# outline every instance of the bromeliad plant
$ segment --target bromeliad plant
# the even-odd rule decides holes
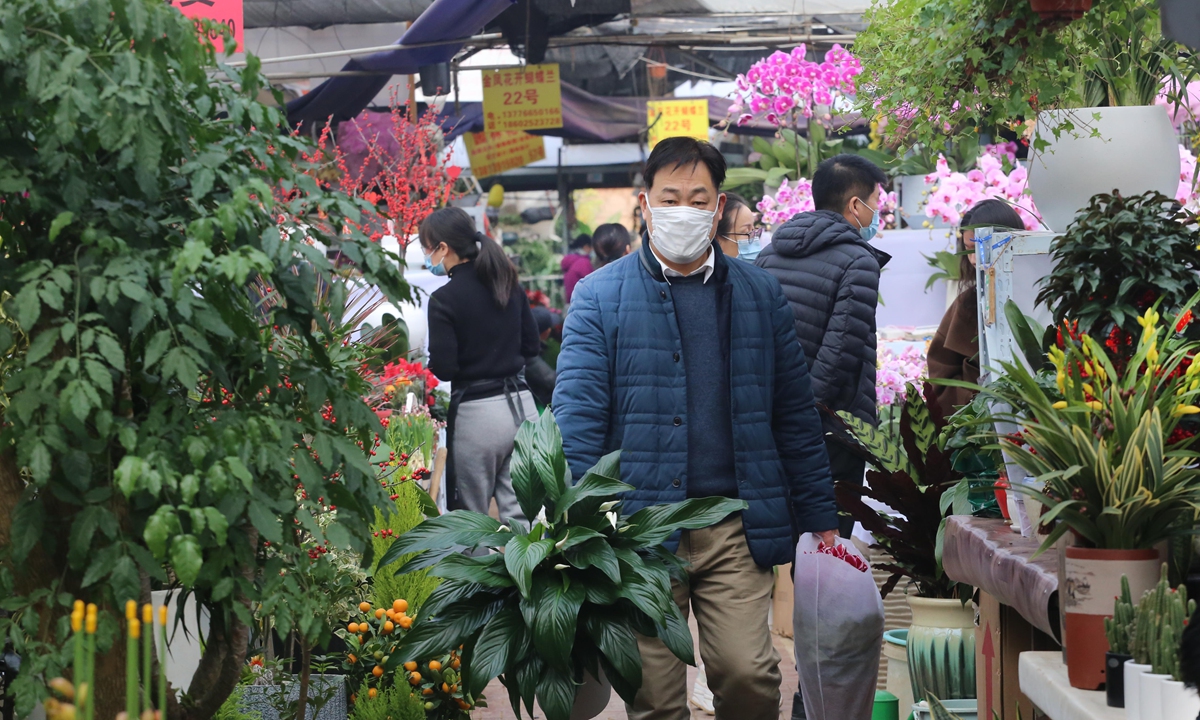
[[[1200,468],[1196,468],[1191,415],[1200,414],[1200,364],[1192,361],[1200,346],[1178,333],[1186,327],[1195,298],[1166,326],[1153,306],[1137,319],[1143,329],[1132,358],[1119,373],[1106,346],[1089,335],[1064,335],[1062,348],[1052,347],[1049,354],[1056,376],[1056,387],[1045,388],[1021,362],[1000,363],[1009,381],[983,390],[1013,409],[998,417],[1021,425],[1020,439],[1002,438],[1003,450],[1030,475],[1046,482],[1045,492],[1019,487],[1046,505],[1043,524],[1060,521],[1041,546],[1046,550],[1070,529],[1088,546],[1106,549],[1147,549],[1193,523],[1200,505]]]
[[[458,510],[425,521],[396,541],[381,560],[383,567],[408,553],[420,553],[397,571],[401,573],[432,566],[432,573],[445,579],[420,610],[416,624],[384,666],[385,671],[461,647],[465,673],[460,682],[469,694],[477,697],[492,678],[501,675],[518,718],[522,702],[531,715],[535,698],[549,720],[568,720],[578,685],[586,676],[607,678],[622,698],[631,703],[643,680],[636,635],[658,636],[679,659],[694,665],[693,645],[686,621],[672,597],[672,577],[682,579],[683,562],[661,545],[678,530],[704,528],[746,507],[743,501],[721,498],[692,499],[678,504],[647,507],[627,516],[620,514],[620,494],[634,489],[619,480],[618,452],[607,455],[576,484],[572,484],[555,418],[547,410],[536,423],[527,421],[518,432],[511,467],[513,486],[523,512],[532,519],[531,528],[511,519],[506,526],[484,514]],[[498,552],[475,557],[459,552],[465,549],[490,549]]]
[[[969,485],[952,462],[953,451],[947,447],[947,422],[936,400],[925,400],[914,385],[909,384],[899,413],[898,436],[887,434],[844,411],[837,414],[846,432],[833,435],[862,457],[873,468],[867,471],[865,485],[838,481],[835,489],[838,504],[875,536],[876,542],[872,547],[889,555],[892,561],[875,566],[893,573],[880,590],[884,597],[905,577],[915,584],[921,597],[968,599],[970,589],[948,578],[942,569],[941,554],[945,515],[952,509],[955,514],[970,514]],[[864,502],[866,496],[892,509],[896,514],[878,511]],[[930,386],[926,383],[924,395],[931,398]]]

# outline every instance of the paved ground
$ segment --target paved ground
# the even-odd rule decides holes
[[[794,654],[792,640],[774,635],[775,646],[781,658],[783,706],[780,716],[781,720],[790,720],[793,695],[798,682],[793,660]],[[472,712],[472,720],[517,720],[509,704],[507,690],[496,680],[488,688],[485,694],[491,707]],[[613,692],[611,701],[605,711],[598,716],[595,720],[626,720],[627,716],[622,700]],[[712,717],[694,709],[692,713],[693,720],[705,720]],[[694,682],[697,670],[692,667],[689,671],[689,690]],[[693,625],[693,638],[697,632]],[[535,717],[543,717],[539,711]]]

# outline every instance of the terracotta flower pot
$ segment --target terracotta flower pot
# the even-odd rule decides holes
[[[1079,18],[1092,7],[1092,0],[1030,0],[1030,4],[1033,11],[1046,20],[1071,20]]]
[[[1128,576],[1132,597],[1139,597],[1157,583],[1160,570],[1160,556],[1155,549],[1131,550],[1106,550],[1067,546],[1064,559],[1065,588],[1060,591],[1065,612],[1064,630],[1069,682],[1074,688],[1096,690],[1106,682],[1105,656],[1109,649],[1104,629],[1104,619],[1113,615],[1113,598],[1121,595],[1121,576]]]

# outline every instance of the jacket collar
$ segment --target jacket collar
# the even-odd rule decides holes
[[[651,250],[648,235],[644,230],[641,236],[641,248],[639,252],[639,258],[642,266],[654,280],[663,283],[667,282],[662,270],[661,264]],[[721,284],[728,282],[728,261],[718,243],[714,238],[712,245],[715,262],[712,279]]]

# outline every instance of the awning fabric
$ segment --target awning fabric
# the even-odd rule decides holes
[[[379,76],[335,77],[322,83],[307,94],[287,104],[288,121],[294,126],[312,122],[322,123],[332,117],[334,124],[352,118],[365,108],[387,83],[392,74],[416,74],[421,66],[449,62],[463,45],[450,44],[415,48],[399,48],[351,60],[343,67],[343,71],[380,71]],[[467,38],[479,32],[489,22],[515,2],[515,0],[435,0],[396,43],[403,46]]]

